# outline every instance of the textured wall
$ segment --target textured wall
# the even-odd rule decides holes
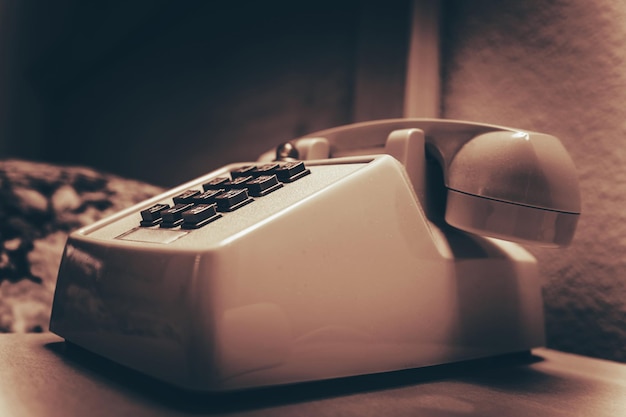
[[[626,361],[626,27],[626,3],[618,0],[508,0],[477,0],[470,2],[454,0],[446,4],[444,38],[444,89],[443,112],[446,118],[465,119],[506,125],[549,133],[560,137],[570,152],[579,171],[583,206],[577,237],[571,247],[564,250],[530,249],[537,256],[546,279],[545,291],[548,343],[553,348],[617,360]]]

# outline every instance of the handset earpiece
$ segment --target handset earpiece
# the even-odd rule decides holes
[[[576,169],[569,155],[559,140],[553,136],[492,125],[436,119],[392,119],[349,125],[314,133],[293,142],[305,160],[381,153],[386,152],[400,158],[389,150],[389,142],[400,133],[410,139],[414,136],[421,136],[427,153],[435,157],[441,166],[447,193],[445,220],[451,226],[471,233],[513,241],[550,246],[565,246],[572,240],[580,212],[580,197]],[[415,170],[415,158],[421,159],[418,164],[425,164],[424,151],[418,151],[413,159],[408,154],[402,161],[408,169]],[[412,177],[418,197],[424,198],[419,172]],[[419,135],[412,134],[410,130],[417,130]]]
[[[570,243],[574,234],[580,211],[580,197],[575,167],[565,148],[556,137],[543,134],[519,131],[493,131],[473,137],[452,155],[440,155],[447,192],[445,220],[449,224],[460,229],[474,233],[503,239],[549,246],[564,246]]]

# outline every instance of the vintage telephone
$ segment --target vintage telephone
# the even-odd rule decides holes
[[[279,146],[255,162],[228,165],[71,234],[60,267],[50,328],[69,342],[184,389],[219,392],[406,369],[529,350],[544,343],[541,285],[534,258],[516,242],[562,247],[571,241],[581,207],[575,166],[557,137],[485,124],[433,119],[395,119],[354,124],[320,132]]]

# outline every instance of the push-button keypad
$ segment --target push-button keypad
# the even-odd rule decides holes
[[[216,197],[217,210],[223,212],[228,212],[233,211],[247,204],[252,202],[253,200],[248,194],[246,189],[232,189]]]
[[[232,189],[248,189],[247,182],[253,179],[253,177],[251,176],[238,176],[240,177],[236,177],[229,182],[226,186]]]
[[[140,225],[145,227],[149,226],[153,226],[161,223],[162,219],[162,211],[170,208],[169,204],[155,204],[149,208],[144,210],[140,212],[142,219]]]
[[[284,163],[269,163],[261,165],[246,165],[232,170],[229,177],[224,176],[214,178],[202,185],[202,189],[189,189],[177,195],[172,198],[173,206],[162,202],[140,212],[141,217],[140,226],[145,227],[151,227],[155,226],[167,228],[197,229],[221,218],[228,213],[236,210],[283,187],[287,183],[293,182],[311,173],[302,161]]]
[[[276,175],[264,175],[254,178],[247,182],[248,188],[249,193],[254,197],[261,197],[266,195],[273,191],[274,191],[283,186],[283,184],[279,182]]]
[[[191,203],[193,199],[196,195],[200,194],[199,190],[190,189],[174,197],[173,196],[173,200],[174,204],[186,204]]]
[[[217,196],[225,192],[225,189],[211,189],[196,195],[192,199],[193,204],[210,204],[214,203]]]
[[[163,221],[161,222],[160,226],[164,228],[172,228],[179,225],[183,223],[183,213],[189,209],[194,205],[190,203],[188,204],[177,204],[173,207],[162,211],[162,217]]]
[[[193,229],[201,227],[223,216],[216,211],[216,204],[200,204],[194,206],[190,209],[182,213],[183,222],[181,226],[185,229]]]
[[[306,168],[302,161],[294,161],[285,163],[276,170],[276,174],[279,181],[284,182],[292,182],[306,175],[310,174],[310,170]]]
[[[244,166],[237,169],[232,170],[231,172],[231,176],[233,179],[241,177],[245,177],[250,176],[250,173],[256,169],[256,166],[252,165],[247,165],[249,166]]]
[[[275,174],[276,170],[281,166],[277,163],[269,163],[257,167],[253,170],[250,173],[251,176],[256,177]]]
[[[230,183],[230,178],[224,177],[217,177],[202,185],[204,191],[220,189],[225,189],[226,185]]]

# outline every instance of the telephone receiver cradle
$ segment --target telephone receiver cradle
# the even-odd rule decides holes
[[[281,145],[253,162],[230,164],[70,234],[60,267],[49,328],[69,342],[170,384],[190,390],[220,392],[400,370],[526,351],[544,344],[543,303],[536,261],[519,243],[556,247],[570,243],[581,208],[575,166],[561,143],[553,136],[491,125],[435,119],[393,119],[344,126],[319,132]]]

